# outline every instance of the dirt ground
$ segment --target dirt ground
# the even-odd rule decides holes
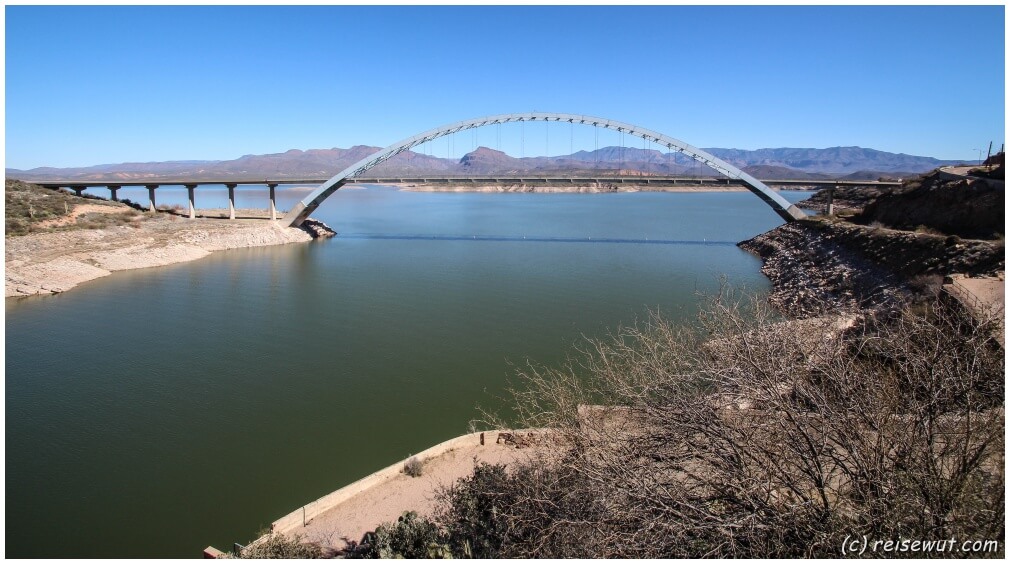
[[[81,216],[91,213],[111,215],[130,213],[132,209],[124,207],[112,207],[108,205],[100,204],[81,204],[74,207],[72,211],[67,215],[38,223],[38,227],[43,229],[70,225],[76,223]]]

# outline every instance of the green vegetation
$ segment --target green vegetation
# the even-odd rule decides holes
[[[445,535],[433,521],[418,516],[415,512],[410,511],[404,513],[395,523],[381,525],[373,532],[368,534],[362,544],[353,546],[346,555],[352,558],[453,558],[453,553],[446,541]],[[462,557],[466,553],[457,553]]]
[[[88,195],[80,197],[65,192],[46,189],[39,186],[16,180],[5,180],[5,236],[16,236],[39,232],[72,229],[95,229],[121,225],[132,225],[141,215],[136,211],[127,209],[128,206]],[[69,215],[77,205],[83,203],[95,204],[109,207],[111,213],[89,213],[78,216],[76,221],[61,226],[47,226],[47,222]]]

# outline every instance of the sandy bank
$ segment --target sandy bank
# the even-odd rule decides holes
[[[312,237],[303,230],[283,227],[277,222],[254,219],[203,219],[191,220],[159,213],[156,217],[113,227],[39,233],[6,238],[5,261],[5,297],[50,294],[66,291],[83,282],[105,276],[115,271],[166,265],[198,259],[220,250],[310,241]]]

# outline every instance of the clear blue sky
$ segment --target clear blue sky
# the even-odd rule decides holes
[[[231,159],[244,155],[363,144],[383,146],[441,124],[489,114],[536,110],[594,115],[644,126],[697,146],[738,148],[857,146],[948,159],[975,159],[977,149],[1004,142],[1005,114],[1004,7],[874,7],[697,7],[675,6],[619,7],[267,7],[87,7],[7,6],[6,12],[6,166],[14,168],[191,159]],[[538,141],[525,148],[525,154],[568,153],[571,132],[529,130]],[[452,155],[458,157],[475,141],[469,136],[452,142]],[[580,134],[574,148],[593,148],[592,131]],[[496,132],[480,131],[477,143],[494,147]],[[520,148],[513,134],[501,147],[516,156]],[[445,143],[433,153],[445,157]]]

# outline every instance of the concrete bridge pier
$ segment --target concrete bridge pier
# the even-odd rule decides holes
[[[236,184],[226,184],[228,190],[229,210],[229,219],[233,220],[236,218],[235,213],[235,192]]]
[[[195,219],[196,216],[195,211],[195,190],[198,185],[190,184],[186,186],[188,194],[189,219]]]
[[[122,187],[118,186],[109,186],[107,187],[109,190],[111,195],[110,196],[111,201],[118,202],[118,196],[117,194],[118,190]]]
[[[278,184],[268,184],[269,194],[269,198],[270,220],[277,220],[276,213],[276,201],[275,190]]]
[[[83,190],[86,188],[82,186],[71,186],[71,188],[75,193],[77,197],[83,196]]]
[[[160,185],[146,185],[149,193],[149,211],[153,213],[157,211],[156,208],[155,190]]]

